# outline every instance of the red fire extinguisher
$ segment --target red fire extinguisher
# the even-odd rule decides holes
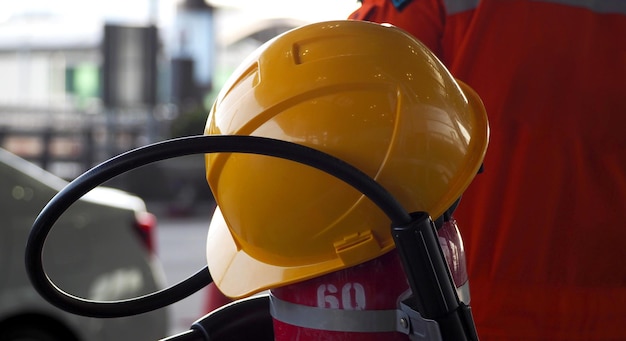
[[[385,255],[359,265],[305,281],[270,290],[269,302],[273,325],[274,341],[300,341],[317,340],[340,341],[358,340],[362,341],[387,340],[393,341],[409,340],[408,317],[403,320],[402,312],[397,309],[402,301],[411,295],[410,287],[397,250],[393,250]],[[470,303],[469,285],[463,241],[455,219],[448,217],[437,229],[437,237],[456,287],[456,292],[461,302]],[[422,318],[413,322],[413,328],[422,327],[422,340],[441,340],[438,325],[431,320]],[[208,290],[210,311],[212,311],[230,302],[215,286],[211,285]]]
[[[313,340],[346,341],[353,340],[368,341],[387,340],[392,341],[409,340],[408,329],[408,320],[403,320],[401,311],[397,309],[400,303],[411,295],[409,284],[397,252],[394,250],[378,258],[353,267],[298,283],[270,290],[270,310],[273,320],[275,341],[306,341]],[[468,283],[463,245],[455,220],[445,221],[438,231],[438,238],[454,280],[459,297],[467,303],[469,299]],[[437,325],[433,320],[422,319],[424,341],[441,339]]]

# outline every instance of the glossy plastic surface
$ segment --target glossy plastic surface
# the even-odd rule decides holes
[[[298,143],[326,152],[355,166],[379,182],[403,204],[407,211],[425,211],[437,218],[460,196],[476,174],[482,162],[488,141],[488,124],[482,102],[468,86],[457,82],[435,56],[422,44],[398,28],[359,21],[333,21],[308,25],[288,32],[267,43],[248,58],[223,89],[210,114],[204,133],[264,136]],[[208,266],[217,286],[228,296],[241,297],[270,288],[296,282],[355,265],[377,257],[394,248],[389,220],[372,202],[346,184],[320,171],[291,161],[258,155],[221,153],[207,155],[207,179],[219,206],[211,224],[207,245]]]

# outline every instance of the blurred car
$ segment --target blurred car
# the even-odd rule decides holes
[[[33,221],[50,199],[68,183],[64,180],[5,150],[0,149],[0,341],[55,341],[156,340],[167,336],[168,330],[167,310],[163,309],[131,317],[104,319],[89,318],[66,313],[48,303],[32,287],[26,273],[24,262],[25,246]],[[155,216],[147,212],[144,201],[138,197],[113,188],[98,187],[87,194],[63,214],[50,233],[43,254],[45,268],[52,281],[65,292],[87,299],[109,301],[135,297],[162,289],[166,282],[161,267],[154,253]]]

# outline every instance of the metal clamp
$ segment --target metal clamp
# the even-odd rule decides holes
[[[442,337],[440,331],[438,323],[433,320],[423,318],[420,313],[413,309],[408,305],[401,301],[399,310],[397,310],[397,331],[401,332],[409,336],[410,340],[414,340],[442,341]]]

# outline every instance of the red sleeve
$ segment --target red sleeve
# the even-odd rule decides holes
[[[405,30],[422,42],[436,54],[440,56],[442,50],[441,43],[445,19],[445,10],[441,0],[421,0],[405,1],[401,9],[397,9],[391,1],[381,0],[362,0],[362,6],[350,15],[349,19],[370,21],[380,23],[389,23]]]

